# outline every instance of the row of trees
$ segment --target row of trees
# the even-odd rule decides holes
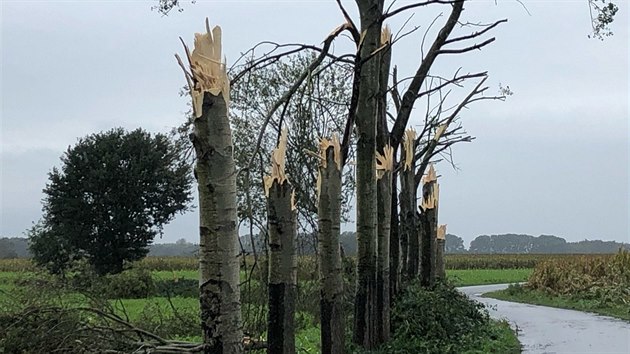
[[[357,26],[341,2],[337,2],[346,21],[325,38],[322,46],[277,44],[258,58],[253,50],[249,59],[230,77],[222,60],[220,28],[208,29],[205,34],[196,34],[194,51],[185,47],[187,64],[178,57],[192,97],[191,139],[195,154],[195,177],[198,183],[200,226],[200,294],[202,325],[206,352],[238,353],[243,350],[241,324],[239,277],[239,219],[253,232],[265,230],[269,273],[269,352],[293,352],[292,303],[295,291],[295,242],[298,226],[317,231],[322,289],[322,347],[333,353],[344,351],[343,333],[344,317],[340,310],[340,269],[339,226],[350,195],[356,190],[357,274],[354,315],[353,342],[365,348],[374,348],[389,338],[388,313],[391,301],[409,281],[419,277],[424,286],[430,286],[436,279],[438,244],[437,235],[446,233],[437,225],[439,186],[431,162],[450,151],[451,145],[472,140],[457,122],[461,111],[474,102],[505,97],[485,95],[487,72],[438,76],[430,72],[438,57],[475,51],[493,42],[495,38],[481,39],[506,20],[484,25],[476,24],[470,33],[454,35],[464,8],[464,0],[419,2],[385,9],[383,0],[356,1],[360,20]],[[121,158],[93,148],[99,135],[90,136],[65,155],[63,171],[52,170],[47,188],[44,220],[31,231],[32,249],[56,272],[75,258],[87,258],[101,274],[121,271],[124,259],[136,260],[146,254],[145,246],[178,211],[185,210],[189,202],[190,175],[185,162],[179,160],[180,146],[168,147],[169,142],[158,135],[153,142],[140,130],[128,135],[115,130],[105,135],[112,145],[123,145],[122,152],[141,151],[144,161],[158,169],[136,180],[136,155]],[[400,81],[392,57],[393,45],[401,36],[393,36],[385,21],[413,9],[434,5],[449,6],[449,13],[426,53],[422,53],[417,71]],[[295,74],[273,80],[273,74],[254,76],[291,55],[308,50],[312,55],[293,57],[305,64],[288,66]],[[230,86],[255,82],[267,96],[240,96],[230,114]],[[354,44],[354,52],[341,55],[332,53],[332,44],[345,32]],[[408,129],[411,114],[418,103],[427,103],[420,131]],[[131,203],[110,209],[117,189],[122,189]],[[449,94],[454,85],[471,89],[468,94],[452,103]],[[266,175],[268,153],[273,147],[271,175]],[[256,111],[262,119],[249,122],[247,112]],[[337,98],[332,100],[327,95],[338,83]],[[106,179],[96,187],[89,184],[97,178]],[[130,180],[137,182],[139,188],[128,188]],[[108,251],[102,253],[103,234]],[[232,129],[242,134],[232,140]],[[337,81],[337,69],[346,80]],[[103,220],[100,225],[88,220]],[[167,7],[178,3],[168,0]],[[107,225],[125,225],[109,229]]]
[[[292,305],[295,283],[295,238],[301,204],[307,205],[300,218],[308,220],[310,211],[317,229],[321,291],[321,339],[324,352],[340,353],[345,350],[344,335],[345,318],[342,310],[341,253],[339,241],[345,171],[354,170],[356,178],[356,223],[358,248],[353,321],[353,342],[365,348],[374,348],[389,339],[389,310],[391,301],[409,281],[419,278],[426,287],[435,281],[438,224],[439,186],[431,161],[457,143],[472,140],[456,122],[463,108],[477,101],[504,98],[500,96],[484,96],[486,72],[456,74],[449,79],[428,74],[438,56],[462,53],[482,48],[495,38],[457,47],[467,41],[474,41],[505,21],[501,20],[469,34],[458,36],[452,34],[463,10],[463,1],[449,1],[450,14],[414,75],[405,80],[409,85],[403,93],[391,57],[395,39],[384,23],[386,19],[414,8],[440,2],[435,1],[385,10],[383,1],[357,1],[361,24],[356,25],[340,2],[346,22],[333,30],[320,47],[300,45],[295,49],[282,52],[284,46],[278,45],[263,56],[251,59],[229,80],[225,64],[221,61],[220,28],[207,26],[205,34],[195,34],[195,48],[191,51],[185,46],[186,58],[177,58],[185,74],[193,103],[193,122],[192,139],[197,158],[195,172],[199,187],[201,235],[201,303],[204,338],[209,352],[237,353],[241,351],[240,314],[238,307],[238,247],[237,186],[242,175],[245,203],[239,208],[250,227],[268,231],[269,311],[268,345],[271,353],[293,353]],[[277,99],[248,105],[261,110],[262,121],[252,144],[246,143],[250,151],[247,164],[236,170],[238,139],[233,140],[228,110],[230,86],[288,55],[303,50],[315,52]],[[322,108],[325,97],[313,95],[314,80],[335,67],[348,70],[351,83],[347,100],[341,103],[341,124],[325,128],[319,139],[292,141],[284,127],[301,127],[287,112],[300,92],[308,92],[306,103]],[[444,88],[462,84],[467,80],[478,80],[463,99],[449,109]],[[271,156],[271,174],[260,178],[253,174],[253,165],[268,166],[264,152],[268,127],[276,137]],[[355,43],[356,52],[343,55],[331,54],[330,49],[335,39],[346,31]],[[429,103],[422,128],[418,133],[407,127],[416,102]],[[260,185],[266,197],[266,208],[258,208],[252,195],[253,185]],[[290,162],[305,161],[301,156],[311,156],[313,164],[297,164],[288,175]],[[266,220],[254,218],[253,210],[266,210]],[[260,84],[272,89],[275,83],[271,80]],[[317,149],[308,149],[302,143],[319,145]],[[355,156],[354,164],[348,164],[350,156]]]

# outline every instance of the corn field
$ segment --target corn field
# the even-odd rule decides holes
[[[563,257],[547,260],[539,263],[534,270],[528,281],[529,288],[548,292],[552,294],[570,296],[575,298],[599,300],[604,303],[630,304],[630,251],[620,251],[615,255],[597,255],[570,257]]]
[[[569,260],[579,258],[585,258],[592,259],[609,257],[609,255],[552,254],[446,254],[446,269],[529,269],[534,268],[540,263],[553,260]],[[140,268],[150,271],[173,271],[198,270],[198,259],[194,257],[148,257],[134,264],[134,268]],[[29,272],[37,270],[29,259],[0,259],[0,271],[7,272]],[[298,270],[301,279],[311,279],[316,276],[317,270],[316,260],[314,256],[299,256],[298,261]],[[355,257],[345,257],[344,266],[349,273],[354,269]],[[250,269],[255,261],[253,256],[244,257],[246,263],[241,264],[242,268],[246,267]],[[265,258],[260,256],[258,262],[262,262]]]

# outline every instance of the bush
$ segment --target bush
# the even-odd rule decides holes
[[[155,296],[162,297],[177,297],[175,296],[197,298],[199,297],[199,281],[194,279],[179,278],[181,279],[167,279],[169,280],[160,279],[155,281]]]
[[[145,270],[141,270],[131,269],[115,275],[109,275],[103,278],[101,282],[96,287],[104,297],[111,299],[133,299],[146,298],[154,295],[156,291],[156,287],[151,273]]]
[[[397,300],[393,307],[391,316],[392,326],[392,335],[391,340],[376,350],[368,353],[433,353],[437,354],[450,353],[456,354],[463,353],[513,353],[515,348],[506,347],[499,336],[505,335],[505,324],[496,325],[491,321],[487,311],[482,304],[470,299],[450,284],[446,283],[437,283],[433,289],[422,288],[418,283],[411,283]],[[347,352],[362,352],[350,344]],[[508,327],[507,334],[514,337]]]

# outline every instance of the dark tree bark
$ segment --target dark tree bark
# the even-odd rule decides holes
[[[353,341],[364,348],[373,349],[378,343],[376,335],[376,256],[377,192],[375,171],[376,131],[376,122],[378,111],[380,56],[372,54],[379,48],[381,33],[381,20],[383,9],[383,0],[357,0],[361,21],[361,31],[363,35],[359,53],[361,60],[360,78],[358,89],[358,97],[355,121],[357,129],[357,141],[356,145],[357,155],[356,177],[357,191],[357,238],[358,248],[357,271],[357,286],[355,300]]]
[[[436,266],[436,278],[442,280],[446,279],[445,262],[445,247],[446,239],[445,241],[446,229],[446,225],[440,225],[437,231]]]
[[[382,30],[380,41],[380,46],[385,46],[380,53],[379,92],[377,126],[377,144],[378,148],[377,157],[377,218],[378,224],[377,228],[376,301],[376,335],[378,343],[383,343],[390,339],[390,243],[392,177],[394,158],[393,150],[388,143],[387,112],[387,91],[391,58],[391,48],[387,47],[391,42],[391,32],[386,25]]]
[[[265,178],[265,187],[267,195],[268,222],[269,236],[269,306],[268,321],[267,354],[295,354],[295,333],[294,318],[297,283],[297,260],[295,248],[297,228],[296,212],[293,200],[293,189],[284,173],[284,163],[287,139],[286,130],[281,135],[279,146],[272,152],[272,175]]]
[[[396,152],[394,152],[394,171],[392,172],[391,195],[391,206],[390,229],[390,303],[394,299],[399,292],[401,265],[401,259],[400,254],[401,250],[399,225],[398,208],[397,178],[398,175],[396,171]]]
[[[421,285],[429,287],[435,283],[436,271],[436,265],[437,217],[439,194],[439,188],[435,171],[431,164],[428,174],[424,177],[423,192],[422,208],[420,216],[421,224],[421,240],[422,244],[421,271]]]
[[[385,145],[382,168],[380,169],[377,183],[378,195],[378,236],[377,243],[378,247],[377,268],[376,282],[377,286],[377,317],[376,322],[377,334],[379,343],[387,342],[390,336],[390,265],[389,258],[390,236],[391,198],[392,175],[393,165],[393,151],[389,145]]]
[[[415,131],[410,129],[406,131],[402,152],[403,158],[400,176],[401,185],[400,202],[401,235],[402,257],[404,261],[404,279],[409,280],[413,279],[418,275],[419,269],[419,239],[417,231],[417,223],[416,212],[417,208],[416,191],[414,180],[415,176],[415,144]]]
[[[343,309],[343,272],[341,259],[340,236],[342,168],[341,163],[341,151],[338,137],[334,137],[332,142],[322,139],[320,146],[321,161],[319,169],[318,190],[319,194],[318,207],[319,221],[318,226],[320,255],[319,260],[321,291],[320,307],[321,321],[321,347],[322,353],[343,354],[345,350],[345,321]]]

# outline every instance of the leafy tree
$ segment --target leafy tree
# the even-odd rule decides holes
[[[602,40],[606,37],[612,36],[613,33],[610,27],[618,10],[618,6],[611,1],[605,0],[588,0],[593,33],[588,37]]]
[[[14,251],[14,246],[12,242],[8,239],[4,238],[0,238],[0,259],[8,259],[17,258],[18,256],[15,250]]]
[[[152,135],[140,129],[128,132],[120,128],[82,138],[61,157],[62,165],[61,169],[54,168],[49,174],[49,182],[44,190],[43,220],[29,231],[30,246],[36,263],[43,265],[53,272],[62,272],[72,260],[86,259],[99,274],[117,273],[123,270],[123,262],[141,259],[149,252],[147,247],[162,230],[163,226],[174,218],[176,213],[182,213],[190,207],[192,178],[189,165],[180,158],[180,149],[165,134]]]
[[[446,234],[445,239],[446,237],[446,241],[445,248],[446,253],[465,253],[466,249],[464,245],[464,242],[462,238],[452,234]]]

